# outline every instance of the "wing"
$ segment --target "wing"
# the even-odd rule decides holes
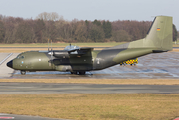
[[[47,54],[52,55],[57,58],[68,58],[80,56],[84,55],[92,51],[93,51],[94,48],[86,47],[81,47],[83,48],[79,48],[71,50],[66,50],[56,51],[52,51]]]
[[[69,54],[72,54],[83,55],[90,51],[93,51],[94,48],[87,47],[83,47],[81,48],[68,51]]]

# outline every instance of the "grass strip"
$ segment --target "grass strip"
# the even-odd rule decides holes
[[[72,43],[70,44],[75,45],[81,47],[111,47],[117,45],[127,43],[125,42],[102,42],[100,43]],[[1,42],[0,47],[48,47],[48,43],[22,43],[6,44],[2,44]],[[52,47],[65,47],[71,43],[52,43]],[[173,47],[179,47],[179,44],[177,44],[173,43]],[[49,48],[51,45],[51,43],[49,43]]]
[[[0,53],[19,53],[29,51],[46,51],[49,49],[47,48],[0,48]],[[53,50],[64,50],[64,48],[53,48]],[[94,50],[101,50],[105,48],[103,48],[94,48]]]
[[[78,46],[81,47],[109,47],[125,43],[127,42],[107,42],[105,43],[72,43],[70,44]],[[0,47],[48,47],[48,43],[38,43],[24,44],[20,44],[16,43],[18,44],[0,44]],[[52,43],[52,47],[65,47],[71,43]],[[49,47],[51,47],[51,45],[49,42]]]
[[[19,53],[29,51],[46,51],[49,49],[47,48],[0,48],[0,53]],[[172,51],[168,51],[171,52],[179,52],[179,49],[173,49]],[[64,50],[64,48],[53,48],[53,50]],[[103,48],[94,48],[94,50],[101,50],[105,48]]]
[[[49,94],[43,95],[0,95],[0,101],[1,105],[0,109],[0,113],[18,114],[25,115],[29,115],[46,117],[55,118],[60,118],[80,120],[144,120],[142,119],[151,120],[171,120],[179,116],[179,110],[178,112],[179,104],[179,95],[175,95],[171,94],[170,95],[144,94]]]
[[[177,79],[16,79],[12,78],[14,79],[0,79],[0,82],[21,82],[25,83],[23,82],[29,83],[27,82],[32,83],[69,83],[86,84],[125,84],[142,85],[179,85],[179,80]]]

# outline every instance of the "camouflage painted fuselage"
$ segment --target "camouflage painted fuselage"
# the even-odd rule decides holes
[[[93,50],[93,48],[80,48],[75,46],[75,49],[73,50],[53,51],[31,51],[22,53],[15,58],[15,59],[11,61],[6,65],[16,70],[27,71],[63,71],[78,72],[82,72],[94,70],[99,70],[107,68],[128,60],[132,59],[152,53],[156,53],[165,52],[172,50],[172,17],[163,16],[159,16],[154,19],[154,20],[152,25],[146,37],[143,39],[138,40],[128,43],[101,50]]]
[[[51,60],[51,55],[48,54],[48,50],[47,52],[36,51],[32,51],[21,53],[18,57],[14,59],[12,64],[12,68],[16,70],[33,71],[62,71],[64,72],[69,71],[73,72],[74,71],[84,71],[99,70],[113,66],[122,62],[126,60],[131,59],[142,56],[147,54],[152,53],[152,49],[147,49],[138,48],[134,49],[107,49],[99,51],[88,51],[85,55],[79,56],[70,56],[70,58],[57,58],[53,57],[52,59],[54,60]]]

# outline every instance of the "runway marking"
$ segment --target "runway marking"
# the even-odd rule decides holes
[[[4,116],[7,115],[8,116],[9,114],[0,113],[0,119],[9,119],[7,120],[11,119],[15,119],[15,117],[6,117]]]
[[[13,53],[10,53],[5,59],[0,62],[0,65],[6,61]]]
[[[0,117],[0,119],[14,119],[14,117]]]

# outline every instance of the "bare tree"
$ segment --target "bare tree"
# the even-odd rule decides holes
[[[61,19],[63,19],[63,17],[58,15],[58,13],[54,12],[49,13],[45,12],[41,13],[35,18],[38,19],[46,21],[57,21]]]
[[[87,29],[86,25],[84,21],[80,21],[77,23],[77,27],[74,33],[74,39],[78,41],[79,42],[85,42],[87,37]]]

